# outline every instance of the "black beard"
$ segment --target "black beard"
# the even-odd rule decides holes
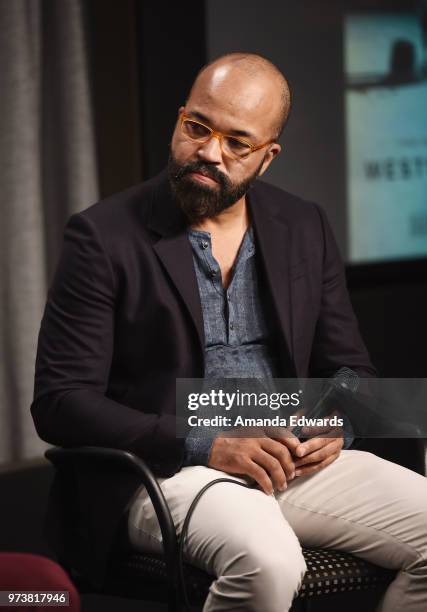
[[[171,152],[168,163],[168,174],[172,190],[176,197],[183,212],[191,223],[199,222],[204,219],[214,217],[234,204],[245,195],[255,181],[262,167],[264,159],[255,172],[239,184],[233,184],[215,165],[200,161],[179,165]],[[188,175],[193,172],[200,172],[217,181],[217,186],[211,187],[195,181]]]

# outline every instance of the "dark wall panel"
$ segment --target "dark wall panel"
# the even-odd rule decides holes
[[[141,181],[142,173],[140,131],[140,110],[137,39],[136,6],[135,0],[91,0],[84,3],[86,23],[86,36],[89,53],[98,162],[98,168],[101,196],[103,197]]]
[[[138,2],[140,81],[142,105],[142,133],[144,178],[149,178],[161,170],[167,162],[170,142],[179,106],[185,103],[187,93],[198,71],[206,61],[205,36],[205,16],[204,3],[192,0],[184,4],[160,0],[156,2]]]

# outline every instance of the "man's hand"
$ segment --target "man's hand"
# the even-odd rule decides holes
[[[304,428],[301,433],[302,437],[306,435],[315,436],[297,446],[294,452],[295,458],[295,475],[298,476],[306,475],[320,470],[330,464],[339,456],[344,444],[343,428],[317,427]]]
[[[282,436],[277,432],[275,439],[268,437],[261,431],[259,437],[229,437],[219,436],[214,440],[209,457],[208,466],[232,474],[248,476],[256,481],[265,493],[271,495],[274,489],[282,491],[287,488],[287,482],[295,477],[295,464],[293,456],[297,447],[302,445],[297,438],[288,433]]]

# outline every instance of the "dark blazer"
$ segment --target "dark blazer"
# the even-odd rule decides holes
[[[93,445],[126,449],[144,458],[157,474],[170,475],[179,470],[183,460],[184,442],[175,436],[175,379],[204,377],[204,338],[202,313],[191,249],[186,233],[185,220],[170,191],[166,172],[151,180],[110,197],[71,217],[65,230],[63,252],[50,290],[40,330],[32,411],[38,433],[46,442],[62,446]],[[247,195],[257,246],[257,258],[282,370],[280,376],[327,377],[344,365],[364,376],[376,375],[359,334],[346,288],[343,266],[325,214],[320,207],[258,180]],[[126,484],[81,476],[80,490],[93,514],[92,547],[98,560],[105,559],[120,513],[139,484],[132,479]],[[59,537],[57,533],[50,541],[58,548]]]

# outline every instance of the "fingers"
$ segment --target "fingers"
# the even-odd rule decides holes
[[[294,454],[296,449],[301,443],[298,437],[297,437],[293,434],[289,433],[289,434],[280,438],[276,438],[276,440],[280,442],[283,445],[289,450],[291,454]]]
[[[263,491],[268,495],[272,494],[274,489],[272,482],[266,470],[256,463],[251,459],[248,459],[245,463],[245,473],[255,480]]]
[[[208,466],[223,471],[234,474],[241,474],[249,476],[256,481],[264,492],[271,494],[275,488],[282,491],[286,484],[286,474],[291,473],[291,469],[288,465],[289,459],[287,449],[278,442],[265,438],[223,438],[218,436],[213,442],[208,461]],[[268,448],[273,449],[277,456],[268,451]],[[294,471],[294,466],[292,461],[292,474]],[[262,447],[264,443],[267,450]]]
[[[324,460],[318,463],[310,464],[297,468],[295,472],[296,476],[302,476],[313,473],[319,471],[329,465],[336,460],[340,453],[341,452],[336,452]]]
[[[292,453],[300,443],[299,438],[294,435],[290,429],[281,427],[269,427],[264,429],[265,434],[270,438],[279,442],[287,447]]]
[[[295,465],[297,468],[303,465],[314,463],[321,462],[326,459],[331,455],[341,450],[343,443],[342,438],[336,438],[332,440],[328,440],[328,444],[325,445],[303,457],[295,461]]]
[[[311,453],[314,452],[330,443],[334,439],[339,439],[343,440],[342,429],[334,429],[336,430],[331,430],[330,435],[327,436],[310,438],[310,439],[298,445],[295,450],[295,457],[300,458],[306,456]]]
[[[268,438],[264,438],[260,441],[262,450],[267,453],[278,461],[285,476],[285,480],[290,480],[294,477],[295,467],[295,462],[288,448],[276,440]]]
[[[281,491],[285,490],[287,487],[287,477],[279,460],[262,449],[259,449],[258,453],[253,457],[253,461],[262,467],[267,473],[274,489]],[[295,469],[294,468],[293,473],[294,475]]]
[[[256,474],[250,474],[258,482],[265,492],[271,493],[274,489],[281,491],[287,489],[287,482],[295,477],[295,464],[288,449],[278,442],[267,438],[258,439],[259,445],[251,454],[250,459],[251,460],[250,469],[256,470]],[[257,469],[253,467],[255,465],[262,469],[262,473]]]

